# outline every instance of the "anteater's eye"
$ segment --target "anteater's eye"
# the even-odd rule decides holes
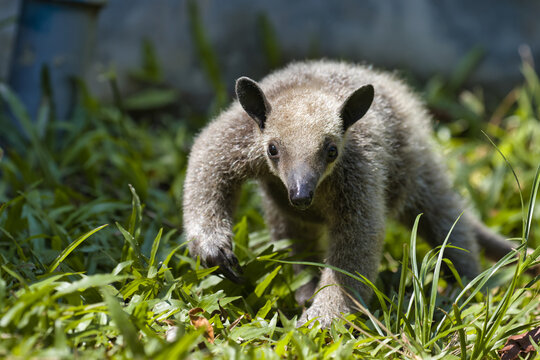
[[[336,146],[334,145],[329,145],[327,149],[327,158],[328,162],[332,162],[337,158],[338,154],[338,150]]]
[[[268,154],[271,158],[275,158],[278,156],[279,152],[277,147],[275,143],[270,143],[268,146]]]

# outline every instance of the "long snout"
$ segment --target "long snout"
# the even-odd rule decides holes
[[[304,167],[300,167],[291,173],[288,180],[289,202],[295,207],[302,210],[307,209],[312,204],[319,177],[315,173]]]
[[[311,204],[313,199],[314,193],[314,189],[306,184],[299,184],[294,186],[289,189],[289,199],[292,205],[298,208],[303,209],[308,208]]]

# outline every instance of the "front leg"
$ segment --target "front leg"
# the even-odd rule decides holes
[[[351,216],[344,216],[334,222],[329,230],[330,246],[326,264],[345,270],[355,275],[360,274],[372,281],[377,277],[384,237],[384,217],[382,209],[365,209],[370,211],[364,211],[360,214],[355,213]],[[365,302],[369,301],[372,292],[369,287],[354,279],[342,273],[326,267],[322,273],[321,279],[313,303],[304,313],[298,322],[299,326],[316,317],[323,327],[329,327],[333,319],[337,318],[340,314],[354,312],[354,303],[346,293],[354,296],[359,295]]]
[[[264,160],[259,154],[256,141],[257,135],[252,120],[239,114],[238,105],[224,113],[212,123],[198,136],[191,151],[185,179],[183,205],[184,228],[190,252],[193,257],[199,256],[204,266],[219,266],[222,273],[231,280],[237,282],[241,280],[238,262],[232,250],[232,217],[239,187],[244,180],[256,176]]]

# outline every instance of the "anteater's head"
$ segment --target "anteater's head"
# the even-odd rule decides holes
[[[374,92],[372,85],[365,85],[354,91],[344,100],[337,95],[322,91],[319,87],[293,87],[273,95],[271,104],[260,86],[254,81],[246,77],[240,77],[236,83],[236,93],[241,106],[256,123],[261,132],[262,146],[271,171],[280,178],[287,190],[290,203],[298,209],[306,209],[311,205],[318,186],[324,178],[330,174],[344,151],[345,136],[348,129],[367,112],[373,100]]]

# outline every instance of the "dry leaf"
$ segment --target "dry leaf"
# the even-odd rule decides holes
[[[174,321],[170,319],[165,319],[163,320],[162,321],[162,322],[170,326],[174,326],[175,325],[175,321]]]
[[[499,350],[499,355],[501,358],[501,360],[512,360],[517,359],[520,357],[530,356],[531,357],[534,355],[535,351],[534,347],[531,343],[530,339],[532,338],[537,345],[540,341],[540,327],[536,328],[523,334],[513,336],[509,337],[503,349]]]
[[[191,324],[197,329],[201,328],[205,328],[204,336],[210,343],[214,344],[214,332],[213,328],[207,319],[201,316],[195,315],[205,311],[201,308],[194,308],[188,312],[190,319]]]

